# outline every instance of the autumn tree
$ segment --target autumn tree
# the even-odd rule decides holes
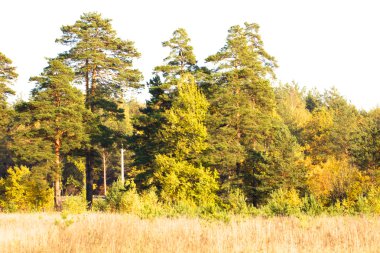
[[[116,32],[112,29],[111,20],[102,18],[100,14],[96,13],[85,13],[72,25],[68,25],[61,28],[62,34],[61,38],[57,39],[58,43],[69,46],[69,50],[61,54],[61,58],[65,59],[67,63],[75,69],[75,81],[80,84],[84,85],[85,95],[85,102],[86,108],[90,109],[92,115],[86,124],[88,125],[87,132],[89,133],[91,141],[86,150],[86,198],[90,207],[92,204],[95,158],[97,154],[95,146],[99,144],[99,140],[104,132],[109,129],[102,125],[102,118],[107,117],[123,118],[123,113],[117,105],[117,99],[121,97],[126,89],[132,87],[136,88],[141,87],[139,83],[142,77],[141,72],[133,68],[133,61],[140,56],[132,41],[123,40],[117,37]]]

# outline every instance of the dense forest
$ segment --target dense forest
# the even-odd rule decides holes
[[[48,210],[51,206],[60,211],[66,196],[82,196],[88,209],[117,210],[129,203],[136,197],[153,199],[158,203],[180,208],[193,206],[207,212],[218,210],[237,210],[247,206],[258,208],[271,203],[273,210],[280,201],[284,205],[316,210],[330,208],[374,212],[380,212],[380,107],[369,111],[358,110],[333,88],[322,92],[315,89],[308,90],[295,83],[275,84],[276,59],[266,51],[259,33],[259,26],[253,22],[233,26],[228,30],[224,46],[205,59],[205,66],[200,66],[191,46],[191,41],[185,29],[179,28],[161,45],[170,52],[160,66],[155,67],[148,83],[144,85],[142,73],[134,67],[134,61],[141,56],[133,42],[118,37],[109,20],[96,13],[85,13],[74,24],[61,26],[62,35],[55,41],[68,49],[50,60],[39,76],[30,77],[34,87],[27,101],[18,100],[12,104],[6,102],[14,92],[11,87],[18,75],[10,59],[0,52],[0,211]],[[145,87],[149,88],[150,97],[145,105],[126,98],[128,92]],[[92,196],[106,195],[101,207]]]

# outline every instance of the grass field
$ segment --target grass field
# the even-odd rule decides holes
[[[32,214],[0,214],[0,252],[7,252],[152,252],[380,252],[380,217],[342,217],[266,218],[258,217],[246,219],[234,219],[228,223],[196,219],[180,218],[173,219],[165,218],[160,218],[149,220],[142,220],[137,217],[128,215],[92,213],[65,216],[58,214],[36,213]]]

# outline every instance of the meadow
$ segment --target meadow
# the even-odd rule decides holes
[[[142,219],[134,215],[92,212],[79,214],[62,214],[56,213],[0,214],[0,248],[2,253],[27,252],[380,252],[380,220],[378,216],[341,216],[329,217],[325,216],[315,217],[306,216],[294,217],[274,217],[270,218],[260,217],[240,218],[236,216],[227,222],[194,218],[166,218]]]

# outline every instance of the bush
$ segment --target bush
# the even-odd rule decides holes
[[[249,211],[249,207],[246,202],[246,198],[244,194],[241,190],[242,189],[236,188],[238,189],[233,189],[228,193],[227,202],[227,210],[235,214],[247,214]]]
[[[126,191],[122,192],[121,199],[120,197],[119,211],[124,212],[138,214],[141,208],[140,197],[134,189],[133,189]]]
[[[354,209],[356,213],[372,214],[380,214],[380,190],[374,187],[372,187],[367,194],[367,196],[360,196],[354,206]]]
[[[264,211],[266,215],[273,216],[283,216],[300,215],[302,202],[298,195],[297,191],[293,189],[289,190],[278,189],[271,194],[268,202],[266,206],[264,206]]]
[[[85,212],[87,207],[87,203],[84,197],[82,196],[65,196],[62,203],[62,212],[67,213],[79,214]]]
[[[109,207],[106,200],[101,198],[95,198],[97,199],[93,199],[93,201],[92,210],[96,212],[105,212],[109,211]]]
[[[101,207],[101,208],[112,211],[126,212],[127,213],[135,214],[143,218],[150,218],[160,216],[164,214],[163,209],[163,205],[159,201],[154,189],[149,190],[140,194],[137,193],[134,183],[132,181],[126,182],[130,189],[126,190],[125,187],[120,183],[122,182],[116,181],[111,187],[107,194],[105,202],[106,207]]]
[[[185,161],[177,161],[176,159],[163,155],[157,155],[155,161],[157,169],[154,175],[156,183],[160,191],[160,196],[164,201],[173,203],[186,200],[196,203],[196,205],[200,206],[206,203],[215,203],[217,197],[216,192],[218,189],[218,183],[217,181],[218,175],[216,171],[213,172],[201,166],[197,167]]]
[[[124,186],[121,181],[117,180],[119,181],[114,182],[110,188],[107,192],[106,198],[106,202],[111,212],[112,211],[120,211],[121,209],[123,195],[125,192],[126,191]]]
[[[315,195],[306,195],[306,196],[302,198],[302,202],[301,209],[302,212],[308,215],[314,216],[322,214],[323,210],[324,209],[322,205],[314,196]]]

